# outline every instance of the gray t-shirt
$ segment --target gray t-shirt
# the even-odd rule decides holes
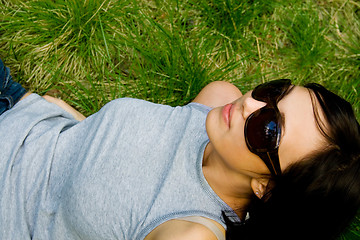
[[[156,227],[162,223],[172,219],[188,216],[201,216],[216,220],[224,226],[221,216],[221,211],[225,211],[236,218],[235,214],[212,190],[204,178],[202,171],[202,158],[208,139],[205,128],[206,115],[210,109],[200,104],[192,103],[182,107],[172,107],[134,99],[119,99],[106,104],[100,111],[81,122],[77,122],[65,111],[53,104],[49,103],[36,94],[32,94],[13,108],[0,116],[0,142],[2,146],[2,153],[0,159],[0,239],[142,239]]]

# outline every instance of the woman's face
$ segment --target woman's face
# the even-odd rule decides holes
[[[231,104],[211,110],[207,117],[206,126],[211,145],[224,165],[233,171],[246,174],[255,173],[266,174],[270,173],[264,162],[255,154],[249,151],[244,138],[244,127],[247,117],[253,112],[266,105],[266,103],[253,99],[250,91]],[[321,148],[325,141],[318,128],[315,119],[312,101],[309,91],[305,87],[296,86],[285,96],[279,101],[278,108],[283,118],[282,133],[279,148],[279,158],[282,171],[288,166],[293,163],[300,160],[308,154]],[[322,117],[321,112],[318,116]]]

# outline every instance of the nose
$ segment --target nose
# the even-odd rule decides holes
[[[244,119],[247,119],[249,115],[250,115],[257,110],[265,106],[266,104],[265,102],[259,101],[255,99],[250,96],[246,98],[243,103],[243,115]]]

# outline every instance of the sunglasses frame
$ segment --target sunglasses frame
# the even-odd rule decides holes
[[[281,169],[278,152],[281,137],[282,119],[280,112],[276,104],[286,95],[290,92],[292,88],[291,80],[287,79],[279,79],[262,84],[256,87],[252,92],[252,96],[255,100],[265,102],[266,105],[249,115],[245,122],[244,133],[245,138],[247,146],[251,152],[255,154],[261,158],[266,165],[270,171],[272,175],[281,175]],[[274,115],[276,120],[276,142],[274,147],[270,147],[264,146],[264,148],[257,148],[253,147],[248,138],[248,125],[251,120],[254,116],[259,116],[264,111],[268,111],[270,110],[274,111]],[[269,87],[267,96],[261,96],[257,95],[259,89],[265,89]],[[282,90],[272,96],[271,95],[275,90],[279,91],[279,86]],[[274,85],[278,85],[276,89]]]

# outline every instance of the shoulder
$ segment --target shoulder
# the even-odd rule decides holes
[[[238,88],[232,84],[228,82],[220,81],[216,81],[209,84],[203,88],[193,101],[213,108],[225,105],[226,104],[234,101],[240,97],[242,96],[242,94]]]
[[[171,220],[162,224],[153,230],[144,240],[217,240],[217,238],[211,230],[201,224],[180,220]],[[225,235],[225,229],[219,224],[214,221],[213,222],[222,229]]]

